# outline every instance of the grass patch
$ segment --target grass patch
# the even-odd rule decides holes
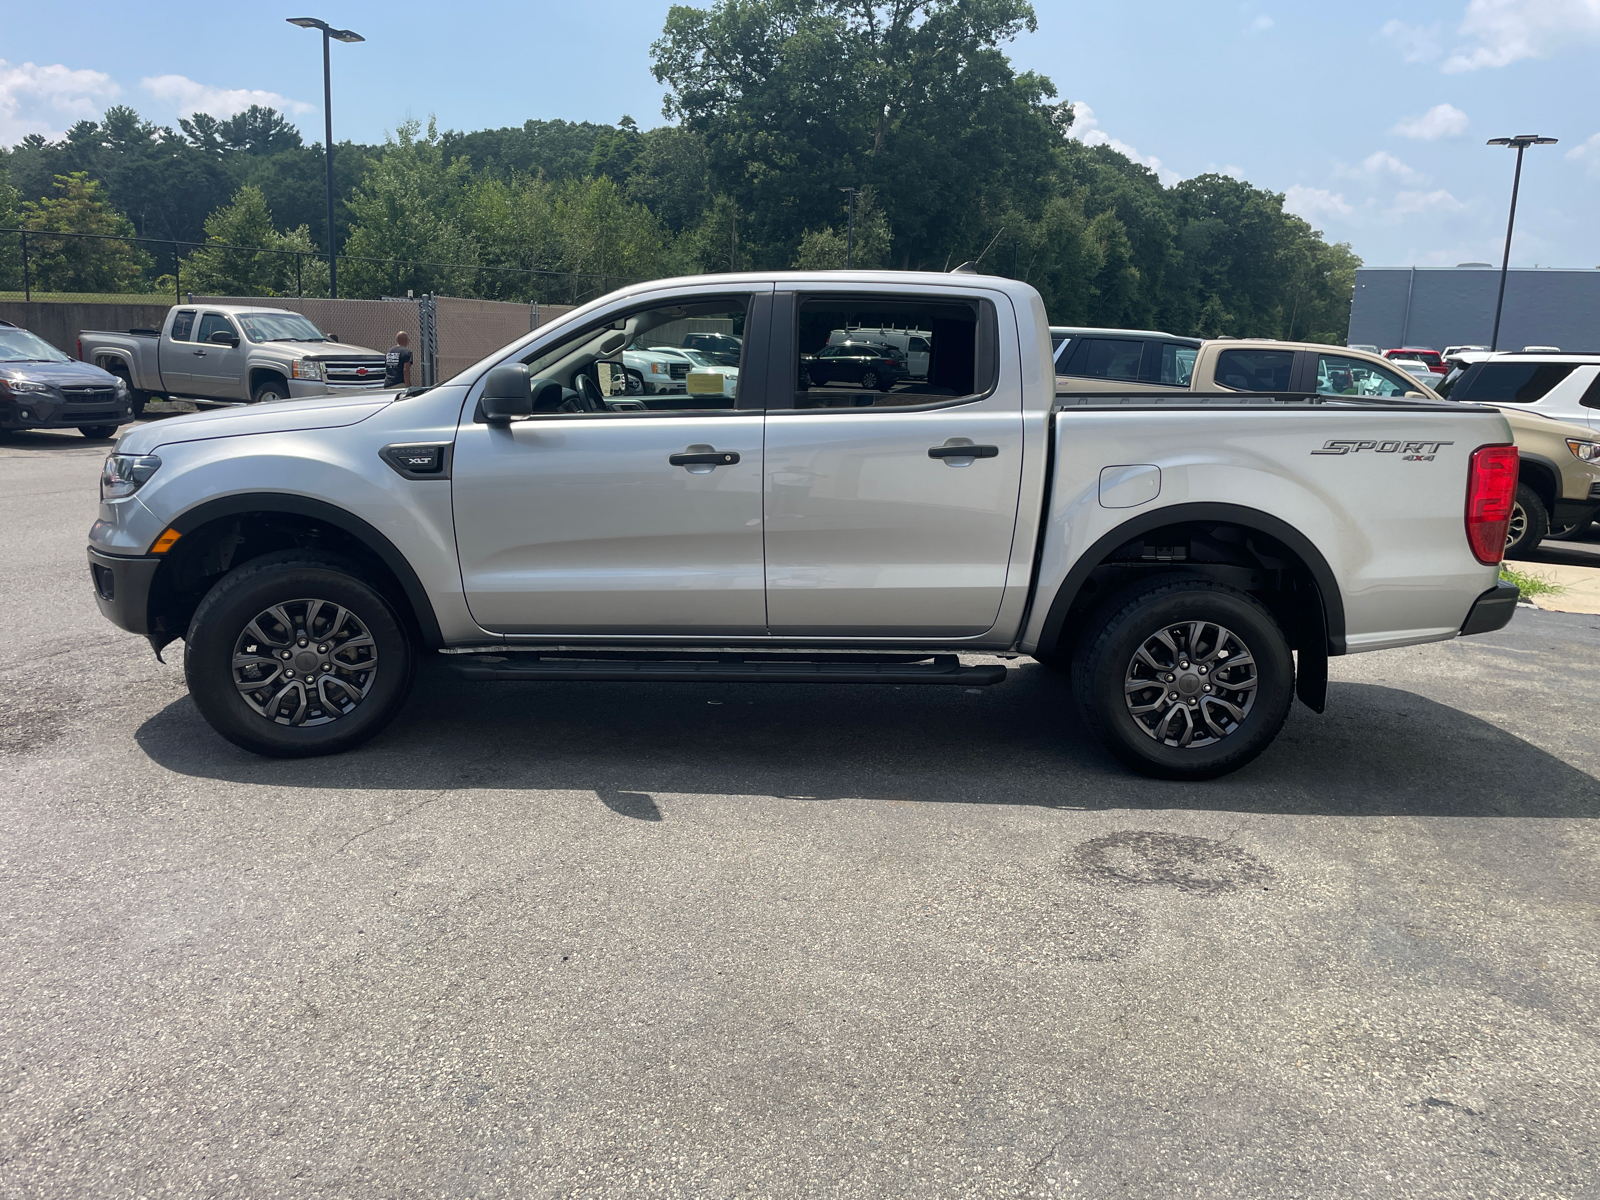
[[[1567,590],[1564,586],[1544,577],[1528,572],[1518,570],[1502,564],[1500,571],[1500,579],[1515,584],[1525,598],[1537,595],[1560,595]]]

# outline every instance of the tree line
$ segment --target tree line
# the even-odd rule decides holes
[[[673,6],[650,55],[670,123],[646,130],[626,115],[616,125],[531,119],[518,126],[462,133],[404,121],[382,146],[340,143],[334,161],[341,295],[370,296],[426,291],[522,301],[579,299],[627,280],[705,271],[843,267],[849,236],[854,266],[945,271],[966,260],[1037,286],[1054,323],[1163,328],[1176,333],[1344,340],[1357,257],[1284,209],[1282,195],[1215,173],[1164,186],[1153,172],[1107,146],[1087,146],[1072,137],[1073,111],[1045,76],[1016,70],[1001,47],[1037,22],[1027,0],[719,0],[708,7]],[[0,224],[206,242],[182,256],[183,289],[228,294],[327,294],[323,153],[275,110],[256,107],[225,120],[197,113],[171,130],[118,106],[53,142],[34,135],[0,155]],[[179,264],[159,247],[40,239],[39,286],[63,282],[65,290],[129,291],[165,284]],[[0,272],[13,277],[15,248],[0,249]],[[854,189],[854,236],[846,231],[849,187]]]

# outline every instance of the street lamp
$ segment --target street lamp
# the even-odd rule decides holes
[[[1498,350],[1498,339],[1507,275],[1524,149],[1531,145],[1541,145],[1556,144],[1559,139],[1537,135],[1517,135],[1513,137],[1492,138],[1485,144],[1515,147],[1517,154],[1507,231],[1490,349]]]
[[[322,34],[324,70],[326,185],[327,199],[327,230],[330,276],[330,298],[337,298],[336,258],[334,224],[335,220],[334,179],[333,164],[334,152],[331,110],[331,76],[329,42],[334,39],[349,43],[361,42],[365,40],[361,35],[349,30],[334,28],[317,18],[301,17],[287,19],[289,23],[303,28],[320,30]]]
[[[849,213],[847,227],[847,237],[846,270],[851,270],[853,250],[853,211],[855,195],[858,189],[854,187],[842,187],[838,190],[849,194]]]

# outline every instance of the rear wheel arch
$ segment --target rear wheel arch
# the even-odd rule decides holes
[[[1527,485],[1539,496],[1547,511],[1553,512],[1555,506],[1562,498],[1561,475],[1555,463],[1542,456],[1519,451],[1519,482]]]
[[[440,648],[444,641],[431,600],[411,564],[385,535],[354,513],[321,500],[284,494],[252,493],[219,498],[196,506],[172,521],[170,527],[183,535],[164,558],[151,585],[149,623],[152,640],[163,645],[181,636],[204,594],[228,571],[264,555],[290,548],[311,549],[340,556],[364,566],[373,584],[388,593],[394,606],[408,618],[414,635],[428,648]]]
[[[1322,629],[1323,644],[1299,646],[1317,657],[1342,655],[1346,652],[1344,607],[1337,580],[1325,557],[1307,537],[1280,519],[1265,512],[1231,504],[1202,502],[1169,506],[1136,516],[1099,538],[1077,560],[1055,592],[1040,633],[1039,649],[1044,654],[1058,653],[1076,640],[1077,630],[1068,627],[1069,617],[1088,615],[1105,597],[1097,597],[1091,581],[1096,571],[1113,563],[1112,555],[1130,541],[1171,527],[1222,526],[1263,535],[1282,546],[1292,563],[1303,571],[1310,588],[1308,611],[1298,614],[1309,627]],[[1239,567],[1196,561],[1154,563],[1151,569],[1207,577],[1232,586],[1240,586]]]

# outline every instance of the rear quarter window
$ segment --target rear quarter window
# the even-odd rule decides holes
[[[1451,400],[1465,402],[1510,403],[1532,403],[1541,399],[1574,370],[1576,364],[1553,363],[1492,362],[1473,364],[1455,385],[1451,393]]]

